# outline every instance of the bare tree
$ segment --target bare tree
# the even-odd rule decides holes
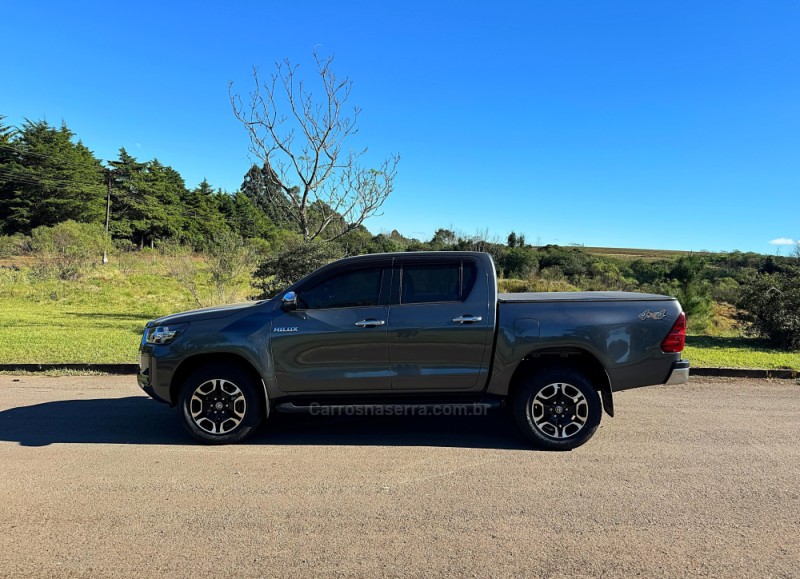
[[[342,150],[344,141],[358,132],[357,121],[361,109],[354,107],[351,116],[344,110],[352,89],[352,82],[348,77],[338,78],[331,68],[333,57],[322,58],[315,50],[313,54],[323,95],[318,101],[298,74],[298,67],[287,60],[276,64],[276,72],[262,85],[256,67],[252,74],[255,86],[246,105],[230,83],[229,95],[234,114],[247,131],[250,142],[250,152],[262,162],[271,203],[294,225],[307,242],[316,238],[334,223],[326,238],[335,239],[358,227],[369,217],[376,215],[393,188],[399,156],[391,155],[376,168],[364,168],[359,161],[367,150],[355,151]],[[283,106],[287,114],[280,113]]]

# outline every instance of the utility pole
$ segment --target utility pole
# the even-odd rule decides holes
[[[108,264],[108,259],[107,248],[109,236],[110,206],[111,208],[111,171],[107,169],[106,171],[107,189],[107,201],[105,223],[105,232],[104,249],[102,261],[103,264]]]

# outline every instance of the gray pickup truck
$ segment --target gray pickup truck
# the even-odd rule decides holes
[[[268,300],[170,315],[148,323],[141,342],[138,383],[153,398],[177,407],[188,433],[206,443],[235,443],[253,432],[273,412],[313,412],[399,410],[439,411],[509,404],[522,433],[539,448],[569,450],[586,442],[598,428],[602,411],[614,416],[612,393],[647,385],[686,383],[690,364],[681,357],[685,339],[686,318],[675,297],[627,292],[601,292],[498,294],[494,263],[488,254],[473,252],[421,252],[357,256],[330,263]]]

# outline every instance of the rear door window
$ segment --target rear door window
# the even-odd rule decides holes
[[[400,303],[404,304],[465,301],[471,290],[476,278],[476,269],[474,264],[458,262],[447,264],[405,265],[402,270]]]

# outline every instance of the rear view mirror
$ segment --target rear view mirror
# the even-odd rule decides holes
[[[281,307],[284,311],[288,311],[297,309],[297,296],[295,292],[289,290],[281,299]]]

